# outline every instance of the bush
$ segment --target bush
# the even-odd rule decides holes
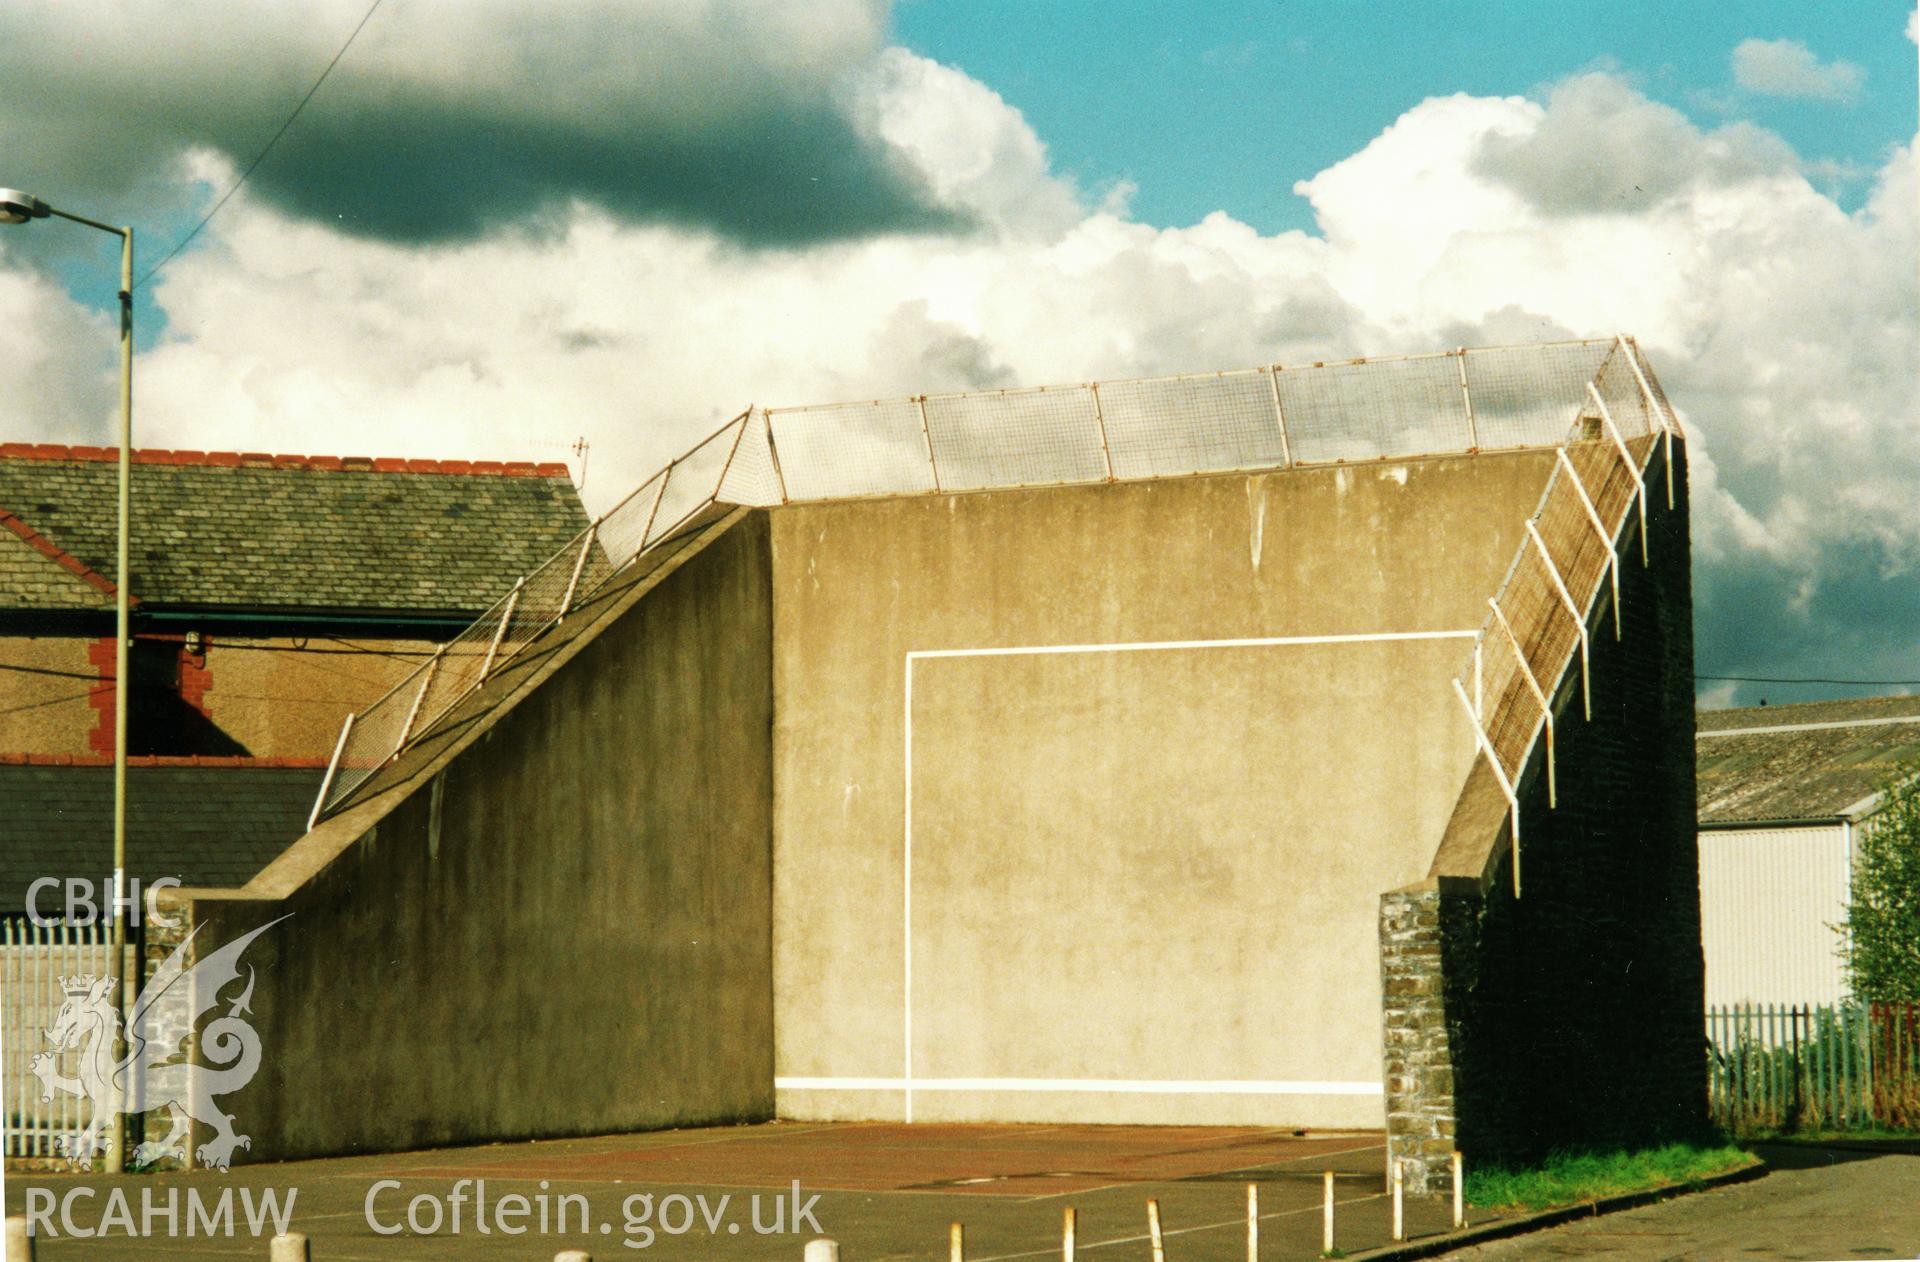
[[[1850,902],[1844,926],[1849,942],[1846,954],[1847,973],[1856,999],[1876,1003],[1901,1003],[1920,1000],[1920,761],[1901,765],[1883,785],[1881,807],[1859,831]]]

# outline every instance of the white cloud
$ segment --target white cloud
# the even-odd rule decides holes
[[[0,243],[0,329],[7,330],[0,342],[0,441],[52,441],[89,444],[111,441],[110,410],[118,405],[113,373],[117,359],[115,326],[108,318],[79,306],[43,277],[13,264],[4,243]]]
[[[1767,40],[1748,38],[1734,48],[1731,58],[1734,79],[1741,88],[1763,95],[1821,100],[1851,105],[1857,99],[1865,79],[1865,69],[1842,58],[1823,63],[1803,42],[1789,39]]]
[[[1573,335],[1638,334],[1691,427],[1703,658],[1722,668],[1808,662],[1831,674],[1837,652],[1884,669],[1919,648],[1920,588],[1920,424],[1911,385],[1920,375],[1914,157],[1903,147],[1882,167],[1865,207],[1850,215],[1810,182],[1779,138],[1748,125],[1706,131],[1606,74],[1573,78],[1545,99],[1444,97],[1417,104],[1364,148],[1300,184],[1321,230],[1264,235],[1220,212],[1189,228],[1161,229],[1130,219],[1123,192],[1094,207],[1050,171],[1041,138],[987,86],[901,50],[878,52],[836,87],[851,117],[978,230],[882,235],[779,250],[745,249],[701,226],[635,222],[577,200],[546,235],[499,234],[422,248],[345,235],[244,193],[156,284],[170,336],[139,363],[144,442],[332,453],[559,458],[577,434],[593,442],[591,499],[602,504],[743,406],[1117,376]],[[92,438],[111,407],[104,361],[71,364],[15,346],[0,351],[0,391],[27,382]],[[32,310],[75,318],[63,296],[0,262],[0,318],[38,328]],[[186,173],[218,186],[231,174],[226,158],[202,152]],[[98,321],[39,344],[111,345]]]

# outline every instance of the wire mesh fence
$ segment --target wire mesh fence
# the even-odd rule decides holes
[[[1133,380],[799,407],[747,409],[647,481],[596,522],[587,536],[551,558],[417,672],[349,722],[314,819],[335,807],[509,658],[626,565],[716,503],[763,506],[880,495],[895,496],[1286,468],[1520,447],[1569,447],[1607,531],[1621,529],[1621,491],[1632,483],[1608,465],[1628,459],[1623,443],[1673,424],[1630,340],[1621,337]],[[1476,708],[1505,764],[1532,741],[1540,709],[1529,682],[1555,681],[1579,629],[1551,581],[1558,569],[1577,603],[1591,599],[1593,576],[1607,565],[1574,490],[1557,469],[1536,524],[1547,546],[1519,561],[1500,597],[1509,628],[1490,622],[1477,645]]]
[[[643,484],[530,573],[522,577],[492,607],[385,694],[347,720],[313,814],[312,823],[340,805],[412,741],[424,735],[495,672],[637,556],[668,539],[718,497],[743,437],[751,431],[752,414],[743,412]],[[764,466],[745,469],[733,486],[764,491],[772,459],[769,449]]]
[[[1585,690],[1593,611],[1604,595],[1613,597],[1613,632],[1620,630],[1618,570],[1622,540],[1631,522],[1639,522],[1642,560],[1646,546],[1644,476],[1660,446],[1643,440],[1637,455],[1632,442],[1670,431],[1674,423],[1630,340],[1616,339],[1592,365],[1592,375],[1576,389],[1562,381],[1558,393],[1574,417],[1570,427],[1563,424],[1555,465],[1511,567],[1494,597],[1461,681],[1488,752],[1509,794],[1537,744],[1544,736],[1550,801],[1554,791],[1554,702],[1577,658]]]

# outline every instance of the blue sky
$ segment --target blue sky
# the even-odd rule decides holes
[[[560,460],[582,436],[593,445],[591,496],[628,489],[740,407],[1129,376],[1565,336],[1636,333],[1691,429],[1698,646],[1703,673],[1920,679],[1920,215],[1911,145],[1918,109],[1910,0],[1797,3],[1138,3],[1131,0],[646,0],[545,0],[538,26],[511,0],[462,0],[465,21],[449,26],[437,5],[386,2],[247,186],[140,299],[140,441],[154,446]],[[368,0],[199,0],[192,7],[0,1],[0,181],[140,230],[144,272],[256,155],[367,11]],[[11,438],[98,442],[112,433],[114,243],[66,224],[0,230],[0,394],[14,405]],[[1826,693],[1714,685],[1713,703]],[[1133,190],[1124,215],[1103,199],[1121,185]]]
[[[1898,36],[1910,7],[1901,0],[1849,0],[1845,3],[1648,3],[1644,0],[1420,3],[1263,3],[1155,4],[1129,0],[905,0],[895,11],[895,36],[906,46],[985,81],[1022,112],[1051,149],[1056,166],[1095,193],[1123,179],[1137,184],[1133,214],[1159,226],[1187,225],[1218,209],[1265,231],[1312,227],[1311,211],[1291,185],[1356,151],[1420,99],[1443,94],[1527,95],[1582,68],[1609,68],[1707,128],[1741,117],[1780,133],[1806,160],[1827,160],[1871,175],[1892,147],[1915,134],[1916,49]],[[1765,96],[1738,89],[1729,66],[1732,49],[1747,38],[1798,40],[1823,61],[1845,59],[1866,72],[1855,104]],[[1857,207],[1867,182],[1859,178],[1833,187],[1843,206]]]

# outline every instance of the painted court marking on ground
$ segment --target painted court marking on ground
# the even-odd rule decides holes
[[[1227,639],[958,648],[909,651],[904,660],[903,865],[903,1068],[900,1077],[779,1077],[775,1083],[777,1089],[901,1092],[905,1120],[912,1122],[915,1091],[1015,1091],[1056,1093],[1083,1092],[1146,1094],[1222,1094],[1383,1095],[1380,1081],[1213,1081],[1021,1078],[915,1078],[913,1062],[913,938],[912,934],[913,778],[913,675],[916,662],[948,658],[1141,652],[1380,643],[1385,642],[1474,639],[1478,630],[1427,631],[1235,638]]]

